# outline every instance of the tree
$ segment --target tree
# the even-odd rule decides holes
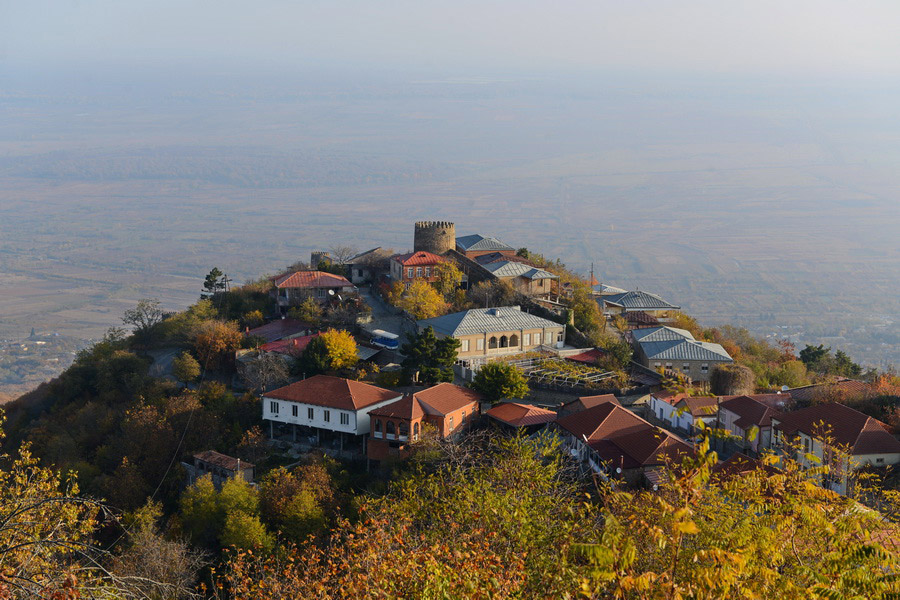
[[[272,547],[272,540],[259,519],[259,493],[242,478],[232,478],[223,483],[220,491],[217,491],[212,481],[211,475],[206,473],[184,492],[180,501],[181,519],[185,529],[195,543],[212,548],[216,541],[223,546],[235,546],[245,549],[261,548],[268,549]]]
[[[411,314],[414,319],[418,320],[432,318],[444,314],[447,309],[447,305],[434,287],[426,281],[418,279],[411,283],[408,288],[400,290],[392,290],[391,297],[393,304]]]
[[[226,513],[224,525],[219,539],[223,547],[244,550],[260,550],[269,551],[274,547],[274,540],[260,520],[258,516],[249,514],[240,510]]]
[[[463,274],[453,261],[445,260],[434,267],[433,275],[436,279],[434,286],[437,290],[448,302],[453,300],[454,294],[458,289],[462,281]]]
[[[265,321],[263,314],[260,310],[256,309],[244,314],[241,320],[245,327],[255,328],[263,324]]]
[[[854,363],[846,353],[839,349],[835,354],[833,362],[829,370],[829,373],[835,375],[849,377],[858,377],[862,372],[862,367],[858,364]]]
[[[225,288],[225,274],[215,266],[206,276],[204,282],[203,287],[206,292],[213,294]]]
[[[176,379],[186,385],[190,382],[194,381],[200,376],[201,370],[201,366],[188,351],[182,351],[173,361],[173,373]]]
[[[333,371],[354,366],[359,361],[356,342],[350,333],[344,330],[330,329],[315,337],[311,340],[298,363],[299,370],[308,375]]]
[[[478,306],[486,308],[491,307],[505,306],[513,303],[517,293],[509,282],[497,280],[483,281],[471,287],[468,293],[469,298]]]
[[[311,297],[307,297],[298,305],[290,309],[288,313],[289,317],[314,325],[318,325],[321,321],[323,316],[323,310],[321,306],[316,300]]]
[[[316,463],[298,467],[291,471],[281,468],[273,470],[260,481],[260,502],[262,515],[269,524],[296,542],[303,542],[309,535],[322,533],[335,507],[335,495],[330,475],[322,465]]]
[[[713,394],[718,395],[732,395],[753,394],[755,387],[755,375],[752,370],[745,366],[733,363],[720,364],[713,367],[710,377],[710,389]]]
[[[631,362],[633,354],[633,347],[625,341],[617,338],[609,334],[601,343],[603,354],[600,360],[601,366],[611,371],[622,370]]]
[[[160,307],[160,301],[157,299],[143,299],[139,301],[135,308],[126,310],[122,319],[125,324],[132,326],[135,335],[143,339],[148,338],[151,331],[154,327],[162,321],[164,313]]]
[[[428,327],[417,335],[410,336],[407,343],[403,344],[400,350],[405,357],[401,364],[403,368],[404,378],[408,381],[417,380],[422,383],[429,384],[453,381],[453,366],[457,359],[457,355],[460,341],[452,337],[437,338],[432,327]]]
[[[290,369],[284,357],[274,353],[260,352],[257,359],[245,365],[242,377],[251,389],[263,392],[286,384],[290,378]]]
[[[814,371],[820,371],[821,363],[830,357],[831,348],[821,344],[817,346],[808,345],[800,351],[799,356],[801,361],[806,365],[807,369]]]
[[[243,335],[238,328],[236,322],[214,320],[202,323],[197,330],[193,343],[196,353],[202,362],[210,368],[216,368],[226,363],[236,350],[240,348]]]
[[[333,245],[329,247],[329,254],[332,258],[333,262],[343,267],[348,261],[359,253],[358,249],[356,247],[349,245]]]
[[[521,371],[513,365],[501,362],[491,362],[481,367],[476,374],[472,384],[473,388],[487,398],[494,405],[503,399],[524,398],[530,391],[526,380]]]

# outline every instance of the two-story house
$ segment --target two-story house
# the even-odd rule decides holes
[[[465,430],[479,414],[482,396],[473,390],[448,383],[441,383],[432,387],[415,393],[370,411],[371,431],[367,453],[370,459],[379,461],[394,457],[402,457],[407,451],[409,444],[419,441],[427,426],[433,429],[438,437],[444,438]]]
[[[900,442],[888,432],[888,425],[838,402],[814,405],[804,409],[772,416],[774,432],[772,447],[777,453],[791,457],[805,467],[828,465],[830,472],[824,475],[821,482],[823,487],[845,495],[852,485],[852,472],[866,466],[880,467],[900,464]],[[816,456],[816,461],[811,460],[808,456]]]
[[[758,456],[762,450],[771,446],[773,419],[789,407],[791,399],[788,394],[762,394],[758,395],[723,396],[719,405],[717,428],[730,434],[731,439],[721,444],[724,448],[735,448],[752,456]]]
[[[482,265],[499,280],[509,282],[516,291],[527,296],[545,296],[550,294],[552,290],[552,284],[559,277],[548,271],[516,261],[497,261]]]
[[[494,253],[507,256],[515,256],[516,250],[510,246],[493,237],[486,237],[479,234],[472,234],[472,235],[456,237],[456,250],[467,257],[473,260],[483,255]]]
[[[633,341],[636,360],[646,367],[656,371],[663,369],[677,372],[689,377],[694,381],[708,381],[712,370],[716,365],[732,363],[733,359],[721,345],[716,343],[696,341],[691,333],[685,330],[671,327],[651,327],[631,330],[630,334]]]
[[[392,280],[401,282],[404,286],[409,287],[415,280],[423,280],[430,283],[438,280],[434,268],[445,261],[444,257],[425,251],[418,251],[410,253],[391,256],[390,267],[390,272]]]
[[[326,272],[311,270],[284,274],[274,279],[276,297],[278,304],[282,309],[299,304],[308,298],[312,298],[322,303],[339,294],[350,294],[356,291],[356,287],[344,277]]]
[[[365,454],[364,439],[370,432],[370,412],[402,398],[402,394],[365,383],[332,376],[317,375],[265,393],[262,397],[262,419],[268,422],[270,437],[311,444],[329,446],[339,450]]]
[[[517,307],[490,308],[474,309],[418,321],[419,332],[431,326],[438,337],[453,337],[461,341],[458,356],[459,361],[467,361],[517,353],[536,349],[542,346],[561,347],[565,339],[565,325],[524,312]]]

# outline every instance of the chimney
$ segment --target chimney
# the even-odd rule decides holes
[[[298,347],[299,347],[299,341],[297,338],[293,338],[292,343],[293,341],[293,346]]]
[[[249,326],[246,326],[245,329],[245,333],[249,333],[250,329]]]

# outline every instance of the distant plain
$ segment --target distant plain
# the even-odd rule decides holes
[[[223,73],[201,77],[116,74],[100,84],[71,75],[37,81],[22,73],[10,73],[0,105],[0,339],[27,336],[31,328],[96,339],[140,297],[159,297],[168,308],[183,308],[197,298],[203,275],[215,265],[239,282],[266,274],[336,243],[404,250],[412,245],[412,222],[422,219],[454,220],[460,234],[479,232],[557,258],[616,286],[652,291],[679,304],[706,324],[737,323],[760,335],[789,335],[799,343],[822,341],[870,365],[900,364],[900,125],[895,114],[897,90],[865,83],[761,81],[750,83],[593,73],[453,78],[408,74],[298,74],[282,77]]]

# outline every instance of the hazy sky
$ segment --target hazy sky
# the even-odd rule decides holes
[[[192,64],[209,60],[267,62],[305,67],[338,63],[424,68],[622,68],[724,73],[827,74],[861,73],[878,77],[900,75],[900,2],[893,0],[645,0],[534,1],[528,0],[252,0],[0,0],[0,62],[63,66],[72,62],[175,63]]]

